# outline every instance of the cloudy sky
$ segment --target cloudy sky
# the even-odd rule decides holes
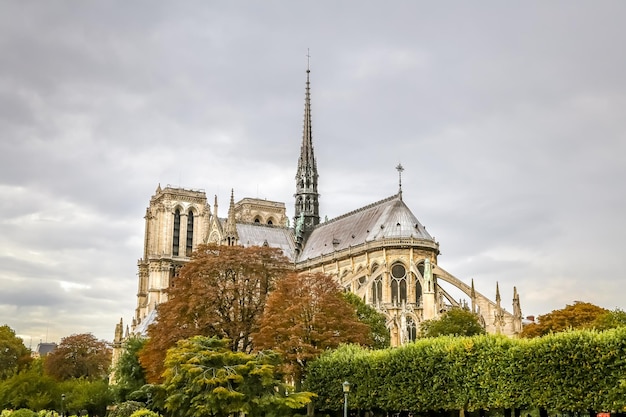
[[[131,320],[136,303],[137,259],[141,258],[145,210],[158,184],[205,190],[220,199],[220,215],[224,216],[231,187],[237,198],[257,197],[286,202],[291,218],[295,171],[301,141],[307,48],[310,52],[314,144],[319,169],[322,216],[334,217],[396,193],[398,184],[396,165],[402,162],[404,199],[441,246],[440,266],[468,283],[473,277],[477,290],[493,299],[498,281],[505,306],[509,307],[514,285],[520,293],[523,315],[543,314],[581,299],[609,309],[626,308],[626,243],[626,56],[624,52],[626,3],[619,1],[432,2],[324,1],[215,1],[6,1],[0,3],[0,323],[6,323],[34,347],[41,340],[58,341],[66,335],[87,332],[111,341],[118,319]]]

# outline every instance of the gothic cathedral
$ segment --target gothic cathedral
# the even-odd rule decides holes
[[[400,177],[398,193],[327,221],[320,221],[319,208],[318,173],[313,145],[311,123],[310,70],[307,69],[302,143],[295,179],[295,215],[290,228],[284,203],[245,197],[236,203],[232,191],[226,218],[219,217],[217,196],[211,209],[204,191],[158,186],[145,214],[145,235],[143,256],[138,262],[138,283],[137,304],[130,332],[145,334],[148,326],[155,318],[157,305],[167,300],[165,291],[198,244],[210,242],[248,246],[265,245],[280,248],[293,263],[298,271],[322,272],[331,275],[348,291],[354,292],[386,317],[392,345],[402,345],[415,339],[422,321],[437,318],[448,309],[455,307],[469,308],[478,315],[487,332],[514,336],[522,330],[522,316],[518,293],[513,287],[512,312],[503,309],[497,283],[494,302],[475,290],[473,280],[467,284],[446,271],[438,264],[439,244],[426,230],[402,199],[401,164],[397,167]],[[123,322],[116,327],[114,344],[119,345],[130,329],[123,336]],[[466,299],[457,300],[451,295],[450,287],[465,295]]]

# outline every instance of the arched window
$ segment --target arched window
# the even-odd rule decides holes
[[[382,277],[380,276],[373,281],[371,289],[371,298],[372,304],[377,304],[382,302]]]
[[[191,256],[192,251],[193,247],[194,217],[194,213],[190,210],[188,213],[187,226],[186,249],[186,256]]]
[[[417,326],[413,318],[409,316],[406,321],[406,333],[409,341],[411,342],[416,340],[417,336]]]
[[[257,217],[254,219],[254,223],[258,223],[256,224],[260,223],[260,219],[261,218]]]
[[[273,225],[274,223],[273,219],[271,218],[267,220],[267,224],[269,225]]]
[[[407,301],[407,290],[406,273],[406,269],[403,264],[397,263],[392,266],[391,271],[391,298],[393,303],[401,304]]]
[[[418,306],[419,305],[421,304],[422,294],[422,287],[418,279],[416,277],[415,282],[415,302]]]
[[[173,245],[172,250],[173,256],[178,256],[179,254],[180,227],[180,210],[178,209],[177,208],[174,214],[173,241]]]

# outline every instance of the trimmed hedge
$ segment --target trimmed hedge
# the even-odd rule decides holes
[[[393,411],[406,410],[417,412],[440,410],[528,409],[535,408],[564,412],[597,411],[624,411],[626,406],[626,327],[603,332],[587,331],[572,331],[554,334],[534,339],[511,339],[503,336],[447,337],[420,340],[402,347],[373,351],[354,346],[345,346],[323,355],[309,366],[305,387],[318,395],[315,405],[318,410],[340,411],[343,406],[342,382],[346,380],[352,384],[349,400],[350,409]]]

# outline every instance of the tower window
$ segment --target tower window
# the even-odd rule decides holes
[[[177,209],[174,214],[173,237],[173,245],[172,250],[173,256],[178,256],[179,254],[180,227],[180,211],[181,210]]]
[[[194,215],[192,211],[191,210],[188,212],[187,227],[186,251],[186,256],[191,256],[192,251],[193,247],[193,237],[194,219]]]

